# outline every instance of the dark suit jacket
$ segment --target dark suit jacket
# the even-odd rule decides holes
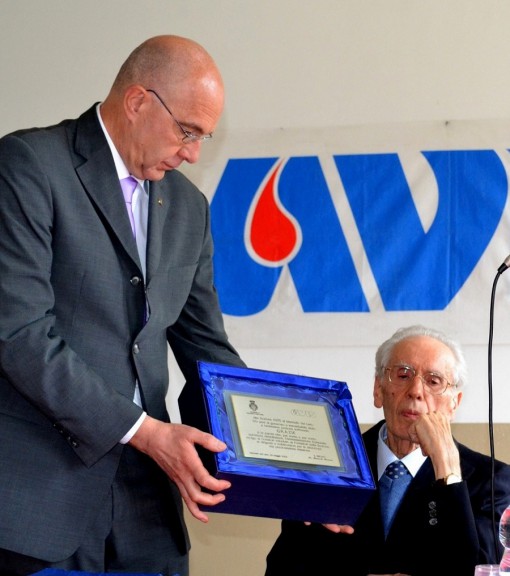
[[[378,489],[356,522],[354,535],[334,534],[320,525],[305,526],[303,522],[282,521],[282,531],[267,558],[266,576],[307,576],[334,573],[344,576],[365,576],[369,574],[389,574],[402,573],[414,576],[472,576],[476,563],[495,563],[499,561],[493,539],[491,505],[491,463],[488,457],[459,444],[463,482],[447,486],[438,486],[434,481],[434,474],[431,462],[427,459],[410,485],[397,513],[386,542],[383,534]],[[510,466],[498,461],[495,467],[495,500],[498,519],[510,500]],[[364,441],[374,478],[377,478],[377,442],[381,422],[363,434]]]
[[[150,308],[150,318],[144,326],[144,284],[137,252],[113,160],[93,107],[78,118],[49,128],[20,131],[0,139],[0,547],[54,562],[73,553],[108,493],[123,449],[118,442],[141,415],[141,409],[133,403],[135,380],[139,380],[145,407],[150,416],[169,421],[165,402],[168,386],[168,342],[187,380],[182,406],[183,421],[192,414],[195,422],[205,424],[197,378],[196,360],[244,365],[228,341],[213,284],[212,251],[208,202],[201,192],[178,171],[168,172],[162,181],[151,183],[148,236],[146,293]]]

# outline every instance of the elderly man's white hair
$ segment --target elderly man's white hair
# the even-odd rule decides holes
[[[377,377],[382,378],[384,374],[384,370],[388,363],[393,351],[395,345],[404,340],[414,337],[425,336],[438,340],[449,348],[452,352],[455,359],[455,363],[453,367],[453,374],[454,384],[459,387],[464,386],[467,382],[467,368],[463,352],[459,343],[440,331],[420,325],[414,325],[398,329],[391,337],[380,345],[376,353],[375,360],[375,373]]]

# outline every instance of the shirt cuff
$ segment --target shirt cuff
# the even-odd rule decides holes
[[[143,412],[137,421],[132,427],[123,437],[120,441],[121,444],[127,444],[138,430],[148,413],[144,412]]]

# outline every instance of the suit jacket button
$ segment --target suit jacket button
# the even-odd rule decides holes
[[[53,426],[60,434],[64,434],[64,428],[58,423],[54,423]]]
[[[135,343],[132,348],[133,354],[138,354],[140,352],[140,348],[139,348],[138,344]]]
[[[138,286],[142,281],[142,279],[141,278],[137,276],[133,276],[130,280],[131,285],[134,286]]]

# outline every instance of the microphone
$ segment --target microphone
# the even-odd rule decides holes
[[[510,255],[508,255],[498,269],[498,274],[502,274],[504,271],[510,267]]]

